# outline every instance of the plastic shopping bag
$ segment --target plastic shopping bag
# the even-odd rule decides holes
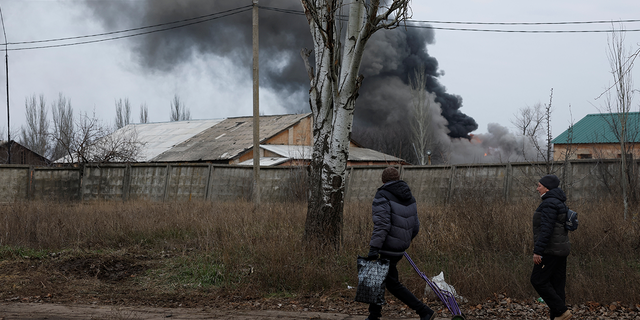
[[[371,304],[381,305],[385,304],[385,281],[389,268],[389,260],[385,259],[371,260],[358,256],[357,260],[358,278],[358,285],[357,287],[355,301]]]

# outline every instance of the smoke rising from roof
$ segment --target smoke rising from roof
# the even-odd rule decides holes
[[[383,128],[397,128],[398,140],[409,141],[407,128],[411,120],[409,75],[417,68],[424,67],[427,75],[426,90],[434,94],[442,117],[437,121],[442,143],[451,147],[469,144],[470,133],[478,128],[474,119],[461,112],[462,97],[447,92],[437,79],[444,73],[439,70],[438,61],[427,53],[427,45],[435,43],[433,29],[402,27],[392,30],[382,30],[373,35],[369,41],[362,61],[361,72],[365,77],[359,95],[354,120],[354,131],[359,127],[374,131]],[[129,45],[139,65],[146,71],[168,73],[174,71],[182,64],[187,64],[196,56],[214,56],[228,58],[238,68],[238,72],[250,77],[252,56],[252,17],[249,11],[185,27],[133,38],[129,40]],[[281,96],[285,108],[291,112],[308,110],[308,96],[309,82],[300,53],[300,49],[313,47],[305,15],[290,14],[267,9],[278,8],[302,12],[299,0],[260,0],[260,23],[260,85],[276,92]],[[166,23],[230,10],[252,4],[250,0],[235,1],[169,0],[141,0],[137,1],[90,1],[84,2],[93,15],[110,31]],[[467,138],[463,142],[449,141],[452,138]],[[409,148],[404,148],[403,154],[394,154],[407,159],[406,152]]]
[[[356,125],[379,126],[394,122],[396,113],[406,114],[409,97],[408,74],[421,65],[425,66],[429,76],[428,91],[435,93],[443,111],[443,116],[447,119],[451,137],[465,137],[478,127],[475,120],[459,111],[463,100],[458,96],[448,94],[437,79],[439,75],[437,60],[426,53],[426,45],[434,42],[433,30],[402,27],[394,30],[386,30],[376,33],[368,43],[361,70],[365,78],[357,104]],[[187,63],[195,54],[212,55],[229,58],[249,75],[252,56],[251,21],[251,12],[247,11],[208,22],[134,38],[131,42],[131,47],[139,64],[146,70],[153,72],[170,72],[182,63]],[[309,83],[299,51],[303,48],[313,48],[305,16],[261,9],[260,16],[261,85],[287,96],[297,92],[307,92]],[[88,1],[87,5],[101,22],[111,30],[164,23],[224,11],[251,4],[251,1],[151,0],[135,1]],[[260,0],[260,6],[302,11],[298,0],[277,1]],[[287,106],[287,110],[299,111],[302,107],[297,103]],[[302,103],[308,108],[306,98]]]

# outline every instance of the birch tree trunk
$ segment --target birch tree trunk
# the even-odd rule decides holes
[[[314,46],[313,51],[305,50],[302,53],[310,81],[309,101],[313,117],[313,135],[314,141],[312,158],[310,166],[310,190],[305,228],[305,239],[308,244],[321,248],[332,248],[338,251],[341,245],[346,170],[355,103],[363,77],[359,73],[360,64],[366,43],[373,33],[380,29],[397,27],[400,21],[406,19],[410,0],[387,1],[386,6],[379,0],[300,0],[309,24]],[[348,8],[347,29],[344,33],[344,42],[340,41],[342,30],[340,15]],[[314,59],[310,61],[312,51]]]

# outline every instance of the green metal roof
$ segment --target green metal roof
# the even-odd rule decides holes
[[[571,143],[575,144],[596,143],[618,143],[619,140],[612,128],[620,128],[621,119],[622,113],[603,113],[599,114],[589,114],[551,141],[555,144],[567,144]],[[640,112],[629,112],[627,115],[627,142],[640,142]]]

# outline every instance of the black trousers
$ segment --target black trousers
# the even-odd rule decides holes
[[[531,276],[531,283],[536,291],[549,307],[550,311],[550,318],[553,319],[563,314],[567,309],[565,302],[566,269],[567,263],[567,256],[563,257],[547,255],[542,257],[542,262],[534,267]]]
[[[416,313],[422,317],[426,315],[432,311],[429,307],[413,295],[399,280],[397,267],[397,263],[401,260],[403,256],[391,256],[381,255],[380,259],[388,259],[390,262],[389,271],[386,280],[386,289],[397,298],[404,303],[410,308],[416,311]],[[382,305],[370,304],[369,309],[369,319],[373,320],[381,317]]]

